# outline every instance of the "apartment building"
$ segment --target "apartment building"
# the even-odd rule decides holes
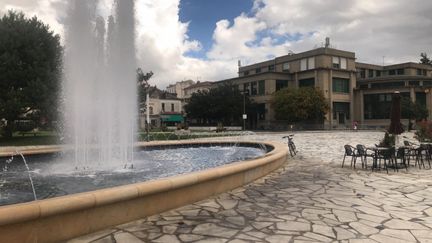
[[[150,123],[152,127],[159,127],[163,124],[169,126],[173,126],[184,121],[183,113],[183,107],[182,100],[176,97],[176,95],[168,92],[162,91],[155,87],[150,87],[149,94],[150,94],[149,105],[148,110],[150,118]],[[140,113],[139,119],[140,123],[140,128],[143,129],[145,128],[146,111]]]
[[[191,85],[184,89],[184,97],[185,99],[189,99],[192,95],[192,94],[197,92],[199,91],[203,91],[211,89],[215,84],[214,82],[207,81],[203,82],[197,81],[198,82],[192,85]]]
[[[169,85],[166,89],[167,92],[172,94],[176,94],[177,98],[182,99],[186,98],[185,97],[185,92],[186,88],[195,84],[196,83],[192,80],[186,80],[184,81],[176,82],[175,84]]]

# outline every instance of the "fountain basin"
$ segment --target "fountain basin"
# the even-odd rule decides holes
[[[262,157],[244,162],[240,161],[214,168],[145,182],[75,194],[37,201],[0,207],[0,242],[52,242],[61,241],[148,216],[192,203],[246,184],[278,168],[287,160],[287,150],[285,145],[273,142],[263,142],[264,146],[273,149]],[[159,142],[147,143],[144,146],[168,146],[172,145],[193,146],[200,144],[227,144],[227,142],[213,141],[204,142],[192,141]],[[42,153],[44,149],[31,148],[22,152],[31,154]],[[57,147],[47,147],[48,152],[52,152]],[[240,142],[244,144],[256,145],[256,143],[246,142]]]

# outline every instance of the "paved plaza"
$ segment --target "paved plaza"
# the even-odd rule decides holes
[[[384,135],[380,132],[324,132],[320,133],[300,133],[295,135],[295,141],[300,152],[295,158],[289,158],[285,166],[263,178],[248,185],[220,195],[158,215],[153,216],[72,240],[69,242],[231,242],[392,242],[432,242],[432,170],[419,170],[411,167],[408,172],[404,170],[389,173],[340,167],[343,155],[343,145],[347,143],[354,145],[362,143],[368,146],[378,142]],[[256,135],[255,140],[281,140],[281,134]]]

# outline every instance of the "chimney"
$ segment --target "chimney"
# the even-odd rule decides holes
[[[329,48],[330,46],[330,39],[331,38],[327,37],[325,39],[325,48]]]

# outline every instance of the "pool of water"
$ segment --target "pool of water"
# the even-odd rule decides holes
[[[120,162],[85,166],[84,168],[77,168],[71,154],[59,153],[26,157],[33,180],[37,198],[42,199],[122,185],[134,183],[181,174],[208,169],[237,161],[253,159],[264,155],[266,151],[259,147],[239,146],[197,146],[193,147],[178,147],[145,149],[134,152],[134,161],[126,163]],[[34,197],[27,171],[20,156],[14,156],[12,163],[6,163],[7,158],[0,158],[0,205],[5,205],[33,201]]]

